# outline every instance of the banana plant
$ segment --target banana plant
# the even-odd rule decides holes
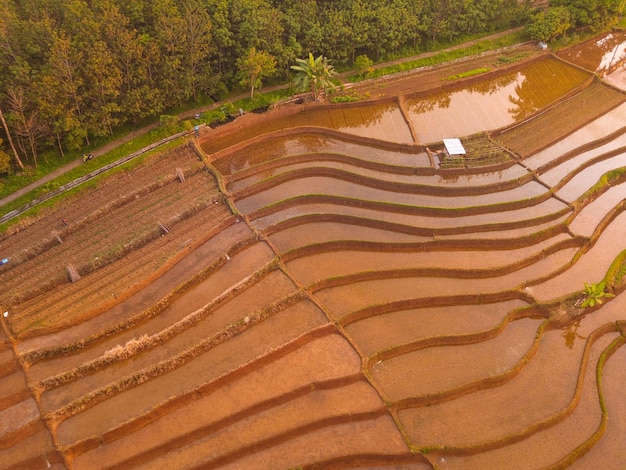
[[[294,81],[296,88],[303,89],[310,88],[314,102],[318,100],[319,92],[333,87],[331,80],[337,73],[334,68],[329,62],[327,58],[321,55],[316,58],[310,52],[307,59],[296,59],[297,65],[292,65],[290,68],[298,73]]]

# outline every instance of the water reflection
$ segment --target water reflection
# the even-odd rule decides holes
[[[307,136],[298,136],[285,142],[286,151],[286,155],[294,155],[298,154],[322,152],[326,151],[328,138],[326,136],[310,134],[305,135]]]
[[[580,318],[574,322],[570,324],[565,328],[561,334],[565,341],[566,346],[570,349],[572,349],[576,339],[580,339],[585,340],[585,337],[577,333],[577,331],[580,326]]]
[[[335,105],[321,108],[305,109],[294,114],[275,118],[269,113],[264,120],[244,127],[238,132],[221,137],[206,140],[202,145],[204,151],[210,154],[257,136],[297,127],[319,127],[332,129],[354,135],[390,142],[412,144],[413,140],[410,130],[396,102],[382,102],[351,105]]]
[[[410,103],[410,107],[409,110],[411,113],[420,114],[432,111],[436,108],[440,108],[444,109],[449,107],[451,103],[451,95],[447,93],[443,93],[427,97],[419,100],[419,101]]]
[[[618,68],[626,59],[626,33],[622,32],[611,32],[558,54],[562,58],[594,72],[604,77]]]
[[[589,78],[589,74],[555,59],[550,58],[530,64],[520,71],[512,72],[423,98],[411,98],[407,100],[408,113],[415,126],[420,143],[436,142],[446,137],[455,136],[463,136],[508,125],[523,119],[556,100]]]

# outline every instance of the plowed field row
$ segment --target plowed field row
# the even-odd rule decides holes
[[[41,241],[42,233],[49,235],[50,232],[63,230],[64,226],[61,220],[65,218],[70,222],[80,221],[90,216],[117,199],[122,199],[136,193],[138,189],[150,186],[176,174],[176,167],[181,168],[186,174],[198,165],[198,158],[189,147],[182,146],[171,151],[156,154],[147,158],[141,165],[130,172],[121,172],[100,181],[96,187],[87,190],[87,194],[81,193],[66,200],[62,205],[53,207],[39,214],[34,218],[28,218],[19,228],[20,237],[8,236],[15,233],[13,229],[0,237],[0,252],[6,257],[38,245]]]
[[[605,114],[624,103],[626,96],[622,93],[596,79],[593,84],[565,101],[553,106],[527,122],[509,129],[497,136],[497,140],[517,154],[527,157],[555,143],[596,119],[601,118]],[[605,135],[609,134],[610,130]]]
[[[27,332],[31,335],[40,330],[44,331],[57,329],[92,317],[111,307],[138,290],[143,285],[154,280],[154,273],[162,273],[171,263],[187,251],[189,245],[198,243],[211,228],[218,225],[231,215],[223,205],[211,205],[192,217],[172,226],[172,231],[167,236],[159,237],[148,244],[131,252],[125,257],[89,274],[76,283],[67,283],[49,292],[45,292],[18,306],[13,311],[11,325],[17,336]],[[102,285],[107,285],[107,290],[103,290]],[[154,253],[160,253],[157,258]]]
[[[212,203],[215,196],[215,184],[206,173],[199,173],[185,181],[186,189],[181,191],[180,184],[175,181],[131,202],[108,213],[103,214],[91,223],[62,235],[62,241],[29,261],[11,266],[0,275],[1,281],[14,296],[2,295],[0,301],[8,307],[21,303],[54,287],[70,281],[65,269],[69,264],[73,264],[81,275],[97,269],[120,257],[125,253],[159,237],[162,231],[157,223],[170,225],[178,218],[184,218]],[[106,231],[107,226],[117,227],[112,235]]]

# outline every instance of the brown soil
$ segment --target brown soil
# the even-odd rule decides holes
[[[614,266],[611,287],[618,296],[587,313],[573,305],[585,280],[597,282],[622,252],[623,205],[575,196],[620,162],[619,156],[576,164],[578,156],[615,140],[600,138],[559,155],[557,130],[545,131],[527,154],[522,151],[535,122],[550,114],[564,122],[572,102],[590,97],[603,102],[562,128],[565,133],[588,129],[589,122],[619,105],[623,95],[594,81],[509,132],[486,133],[472,139],[472,151],[494,156],[448,166],[419,144],[382,140],[386,130],[411,124],[393,119],[380,121],[376,131],[346,134],[336,125],[280,129],[284,118],[313,119],[316,111],[347,123],[358,106],[323,103],[288,104],[262,115],[249,114],[208,132],[197,147],[185,147],[149,161],[137,170],[102,182],[98,187],[45,214],[0,243],[18,262],[0,269],[6,291],[0,294],[6,336],[0,358],[0,462],[7,468],[58,466],[76,469],[129,468],[485,468],[493,465],[524,468],[574,465],[602,444],[605,467],[620,461],[619,427],[606,426],[609,414],[623,415],[622,380],[613,363],[624,351],[623,265]],[[493,68],[501,56],[525,58],[494,71],[519,68],[546,53],[526,45],[502,52],[355,87],[370,114],[393,106],[400,116],[404,95],[446,89],[446,77],[484,66]],[[57,276],[71,258],[84,276],[74,284]],[[570,225],[587,206],[602,213],[578,222],[583,237],[571,232]],[[101,264],[92,262],[110,241],[123,247]],[[555,193],[590,173],[596,179],[569,190],[570,202]],[[175,181],[172,168],[185,168],[186,182]],[[553,160],[539,162],[539,151],[554,152]],[[541,178],[570,172],[549,184]],[[172,229],[151,232],[159,221]],[[42,262],[41,276],[27,276]],[[481,76],[455,83],[479,83]],[[58,226],[66,213],[70,226]],[[616,140],[624,130],[611,128]]]

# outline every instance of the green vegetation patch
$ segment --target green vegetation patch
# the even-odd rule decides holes
[[[494,65],[495,66],[501,66],[510,64],[515,63],[521,61],[526,58],[530,54],[527,52],[519,52],[510,56],[502,56],[498,58]]]
[[[478,68],[454,75],[446,77],[446,78],[442,80],[455,80],[470,77],[476,75],[482,74],[490,71],[490,69],[486,67],[481,67],[483,68]]]
[[[521,33],[515,32],[496,39],[480,41],[470,46],[451,50],[443,51],[424,58],[404,62],[389,66],[376,68],[363,75],[350,75],[348,79],[355,82],[365,79],[378,78],[388,75],[405,72],[424,67],[433,66],[475,55],[485,52],[492,51],[517,44],[524,41],[524,37]]]

